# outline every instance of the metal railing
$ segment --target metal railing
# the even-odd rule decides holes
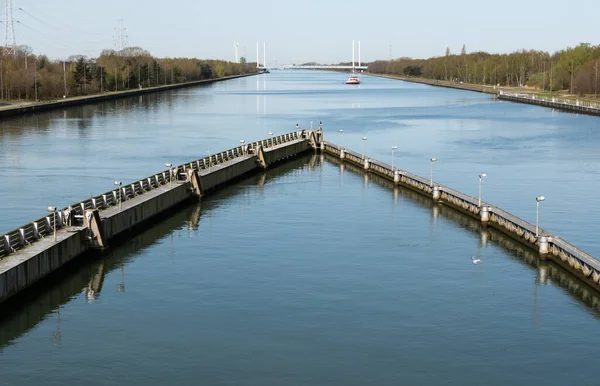
[[[240,157],[253,155],[259,145],[265,148],[276,146],[303,139],[301,132],[294,132],[272,137],[268,139],[250,143],[246,146],[240,146],[177,166],[173,167],[169,170],[165,170],[134,182],[126,184],[114,189],[61,209],[57,208],[56,219],[57,230],[72,226],[83,226],[83,216],[86,210],[91,209],[105,210],[119,205],[119,199],[124,202],[158,188],[169,184],[171,178],[178,181],[190,168],[198,171],[210,168]],[[0,259],[52,234],[54,230],[54,213],[49,212],[47,215],[8,232],[0,236]]]
[[[591,110],[600,112],[600,103],[587,101],[583,101],[576,99],[568,99],[541,95],[522,93],[506,93],[501,90],[498,94],[501,99],[515,99],[530,102],[542,102],[539,104],[546,104],[560,108],[569,107],[580,108],[586,110]]]

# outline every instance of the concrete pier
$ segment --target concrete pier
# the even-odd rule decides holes
[[[266,168],[273,164],[321,146],[321,131],[303,130],[251,143],[171,168],[135,182],[120,186],[115,189],[57,211],[0,236],[0,304],[75,258],[90,250],[102,250],[108,247],[114,237],[123,236],[126,232],[165,211],[188,200],[197,199],[207,193],[254,171]]]
[[[376,160],[365,158],[360,154],[328,142],[323,142],[321,148],[327,154],[345,163],[362,169],[364,173],[371,173],[390,181],[394,185],[399,185],[412,190],[430,198],[434,203],[445,205],[476,219],[485,225],[495,228],[537,252],[539,257],[552,259],[557,263],[591,285],[596,290],[600,291],[600,261],[557,236],[541,229],[536,237],[536,226],[517,217],[497,207],[484,202],[479,203],[478,199],[437,183],[398,168]]]

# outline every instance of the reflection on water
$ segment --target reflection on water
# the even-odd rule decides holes
[[[120,270],[120,281],[116,288],[116,292],[125,293],[125,273],[126,267],[138,253],[167,238],[169,244],[168,259],[172,261],[175,255],[174,231],[178,229],[187,229],[189,238],[193,236],[193,232],[198,231],[201,217],[205,216],[210,219],[212,211],[224,204],[229,197],[240,195],[244,196],[249,192],[245,189],[226,189],[215,193],[213,199],[209,196],[199,202],[171,215],[131,238],[111,247],[106,254],[98,258],[84,256],[17,298],[5,305],[0,306],[0,349],[31,329],[50,315],[56,316],[57,327],[53,335],[53,343],[60,345],[60,307],[83,295],[87,303],[92,304],[101,297],[105,276],[115,270]],[[251,176],[237,183],[241,185],[255,185],[259,193],[268,181],[299,170],[304,167],[311,169],[320,169],[322,162],[321,157],[313,155],[298,158]]]
[[[481,222],[469,216],[463,214],[447,206],[435,203],[429,198],[410,189],[394,185],[392,181],[373,174],[367,174],[360,168],[352,164],[342,163],[338,158],[325,154],[326,161],[339,166],[340,178],[347,170],[359,175],[363,175],[363,198],[365,189],[369,181],[392,191],[394,202],[397,202],[399,197],[408,199],[412,202],[431,211],[431,218],[428,231],[431,236],[435,222],[441,218],[450,220],[462,229],[479,235],[479,241],[472,255],[485,261],[485,255],[481,250],[490,247],[490,243],[504,250],[517,261],[524,263],[530,268],[535,269],[537,274],[533,283],[533,298],[537,299],[536,295],[538,286],[552,283],[566,291],[571,296],[595,311],[597,317],[600,318],[600,293],[560,266],[552,261],[540,259],[538,254],[505,234],[491,227],[483,227]]]

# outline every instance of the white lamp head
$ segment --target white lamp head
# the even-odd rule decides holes
[[[538,196],[540,197],[536,197],[536,201],[539,202],[544,201],[545,199],[545,197],[543,196]]]

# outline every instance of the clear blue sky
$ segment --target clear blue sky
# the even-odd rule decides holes
[[[52,58],[65,58],[72,54],[98,55],[102,48],[113,48],[118,18],[124,20],[130,46],[140,46],[161,57],[188,57],[234,59],[234,41],[238,40],[240,57],[246,49],[249,62],[256,60],[256,41],[260,42],[262,59],[262,41],[267,42],[267,61],[270,65],[312,61],[331,63],[351,60],[353,39],[361,42],[363,62],[388,58],[391,44],[393,56],[426,57],[443,55],[447,46],[457,54],[464,43],[469,51],[481,50],[504,53],[524,48],[530,48],[554,51],[583,42],[598,44],[599,29],[597,21],[600,14],[600,0],[559,1],[555,0],[503,0],[495,3],[478,0],[379,1],[373,2],[352,0],[340,1],[327,0],[271,1],[228,0],[222,1],[171,0],[167,1],[149,0],[56,0],[52,1],[26,0],[13,0],[16,39],[17,43],[31,46],[37,54],[46,54]]]

